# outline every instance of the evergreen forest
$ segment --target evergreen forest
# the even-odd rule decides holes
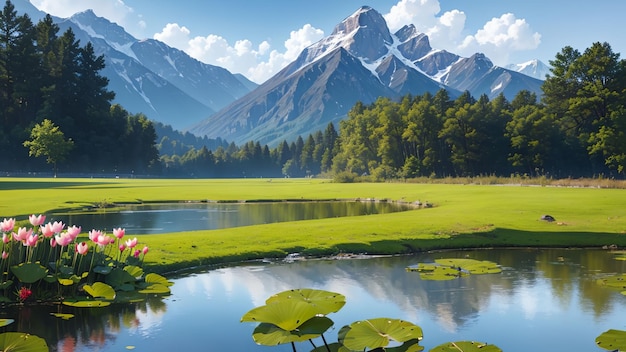
[[[608,43],[597,42],[582,52],[566,46],[549,62],[552,68],[542,87],[542,96],[521,90],[511,102],[501,95],[491,100],[486,96],[474,97],[467,92],[452,96],[446,90],[394,100],[382,97],[370,104],[356,103],[337,127],[330,123],[324,130],[270,147],[253,140],[241,145],[180,132],[151,120],[143,114],[131,114],[118,104],[111,104],[116,94],[108,89],[108,79],[99,74],[104,67],[104,57],[95,55],[92,43],[81,44],[70,29],[62,33],[49,15],[34,25],[27,15],[18,16],[12,4],[7,1],[0,15],[0,143],[3,159],[0,171],[7,174],[32,173],[95,174],[145,175],[160,177],[310,177],[321,175],[347,181],[363,177],[373,180],[425,177],[510,176],[515,174],[556,178],[601,177],[623,178],[626,164],[626,64]]]

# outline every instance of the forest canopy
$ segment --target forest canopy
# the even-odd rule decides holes
[[[70,28],[62,34],[49,15],[34,25],[28,15],[18,16],[11,2],[7,1],[0,15],[0,148],[3,153],[2,172],[50,172],[53,167],[63,173],[146,174],[173,177],[278,177],[339,176],[347,180],[365,176],[373,180],[402,178],[494,175],[507,177],[514,174],[556,178],[579,177],[624,177],[626,163],[626,64],[608,43],[595,43],[583,52],[566,46],[550,61],[551,71],[543,83],[541,96],[521,90],[511,102],[501,95],[491,100],[486,96],[474,97],[467,92],[452,97],[446,90],[417,96],[406,96],[397,101],[382,97],[368,105],[357,102],[338,126],[330,124],[323,130],[271,147],[252,141],[239,146],[220,139],[212,140],[177,131],[150,120],[144,114],[131,114],[120,105],[112,104],[115,94],[108,89],[108,79],[99,73],[105,66],[104,56],[96,56],[92,43],[81,44]],[[39,144],[51,131],[57,148]]]

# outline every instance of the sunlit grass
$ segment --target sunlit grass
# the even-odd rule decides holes
[[[365,183],[341,184],[321,179],[212,179],[208,180],[168,179],[52,179],[2,178],[0,182],[0,217],[16,217],[23,220],[31,213],[49,213],[55,210],[130,202],[248,200],[289,199],[385,199],[397,201],[432,203],[433,207],[398,213],[290,222],[225,229],[138,236],[141,243],[151,247],[146,259],[147,270],[163,272],[197,266],[271,257],[282,257],[294,251],[312,255],[326,255],[344,252],[362,252],[382,254],[406,253],[422,250],[449,248],[507,246],[599,246],[615,244],[626,247],[626,189],[509,185],[414,183]],[[553,215],[557,221],[549,223],[539,219],[544,214]]]

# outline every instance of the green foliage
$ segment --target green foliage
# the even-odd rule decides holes
[[[49,349],[45,340],[37,336],[19,332],[6,332],[0,334],[0,351],[15,352],[48,352]]]
[[[601,334],[596,338],[596,342],[597,346],[603,349],[610,351],[626,351],[626,331],[621,330],[609,329]]]
[[[429,352],[502,352],[502,350],[496,346],[485,343],[472,341],[458,341],[454,342],[451,342],[440,345],[430,350]]]
[[[62,131],[51,121],[46,119],[40,124],[36,124],[31,131],[31,139],[24,142],[23,145],[29,149],[29,155],[37,157],[44,156],[47,158],[47,162],[54,165],[56,176],[56,166],[58,162],[63,162],[75,143],[71,140],[66,140]]]

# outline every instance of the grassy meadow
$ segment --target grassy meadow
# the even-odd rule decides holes
[[[81,209],[93,206],[109,206],[121,203],[184,201],[302,200],[329,199],[368,199],[430,203],[432,207],[397,213],[279,223],[226,229],[137,236],[141,245],[150,246],[145,265],[149,271],[164,273],[199,266],[229,263],[270,257],[279,258],[293,252],[316,256],[346,253],[395,254],[437,249],[518,246],[596,247],[610,245],[626,246],[626,189],[582,187],[555,187],[551,186],[407,183],[360,183],[342,184],[323,179],[127,179],[1,178],[0,183],[0,219],[14,217],[25,222],[29,214],[48,213],[65,209]],[[555,223],[539,220],[544,213],[556,217]],[[84,236],[90,230],[83,228]]]

